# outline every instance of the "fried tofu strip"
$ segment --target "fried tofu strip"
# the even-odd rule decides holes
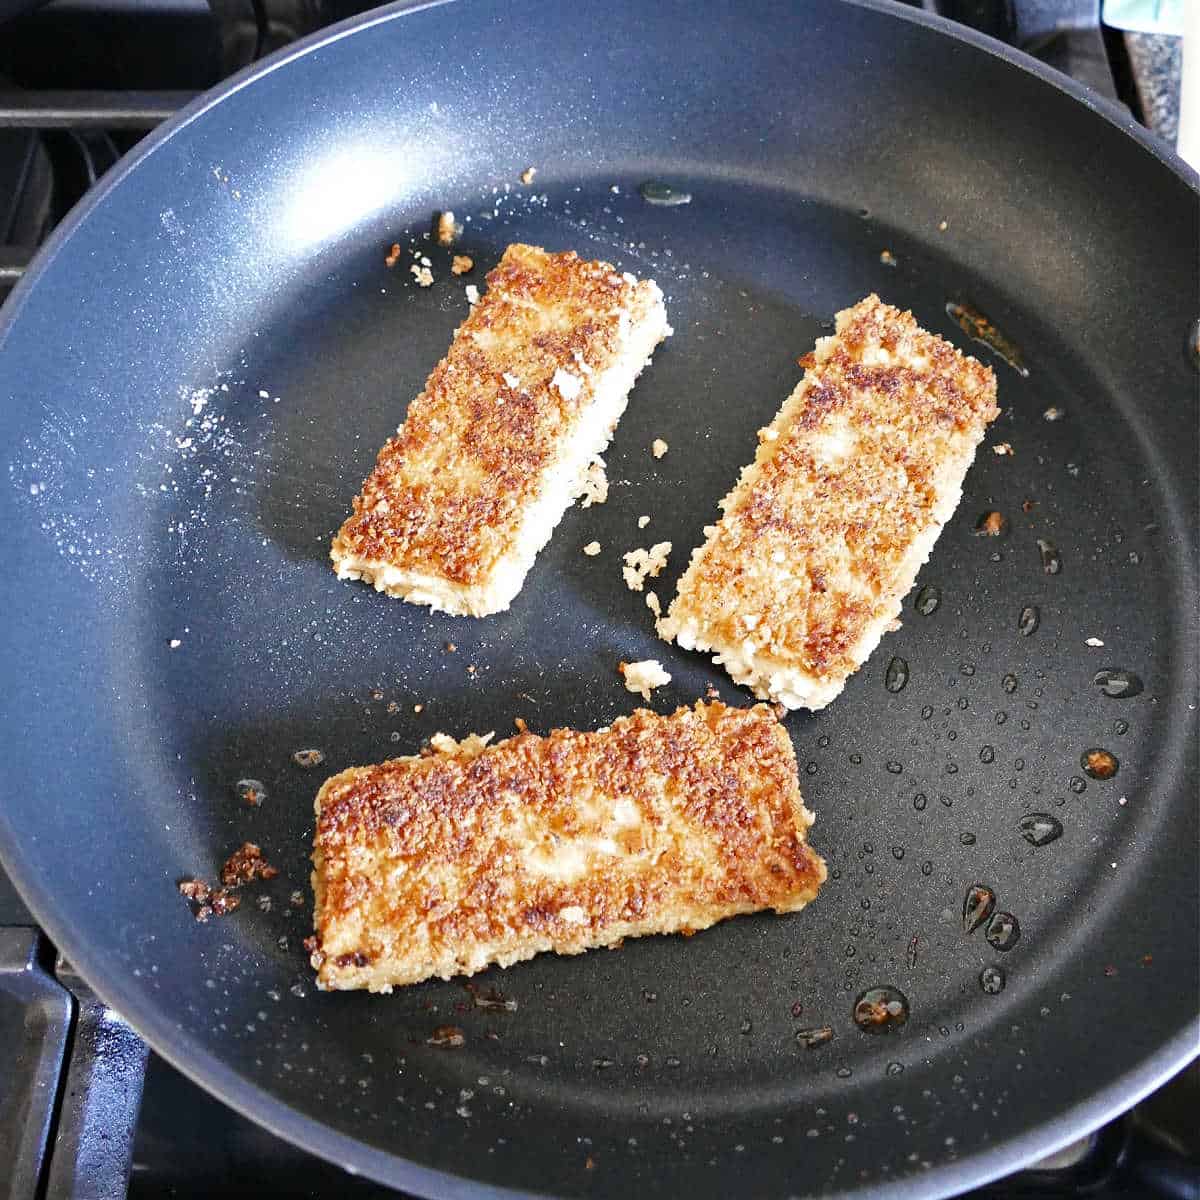
[[[473,974],[494,963],[506,966],[547,950],[570,955],[646,934],[698,931],[733,915],[764,909],[794,913],[814,898],[826,875],[825,863],[805,842],[812,815],[803,805],[790,737],[767,706],[736,710],[718,702],[680,709],[666,717],[641,709],[594,733],[559,729],[544,737],[525,732],[491,747],[476,735],[459,742],[439,734],[432,753],[344,771],[328,780],[318,793],[314,855],[315,939],[309,943],[319,988],[382,991],[428,978]]]
[[[685,648],[711,652],[736,682],[789,708],[821,709],[832,701],[896,622],[903,600],[960,500],[963,481],[989,422],[998,415],[993,371],[918,326],[911,313],[899,311],[873,295],[837,315],[835,336],[821,339],[804,361],[806,374],[768,428],[759,431],[758,454],[720,505],[724,514],[694,553],[666,616],[658,624],[659,635]]]
[[[629,392],[655,347],[670,332],[659,286],[618,273],[609,263],[583,261],[573,252],[550,254],[537,247],[513,244],[487,278],[488,289],[455,334],[449,353],[435,368],[395,436],[387,442],[331,547],[338,578],[360,579],[393,596],[455,614],[480,616],[506,609],[521,588],[525,575],[608,443],[627,402]]]

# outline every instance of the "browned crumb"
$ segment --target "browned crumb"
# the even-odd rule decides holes
[[[457,647],[455,643],[451,642],[447,642],[445,645],[445,650],[449,653],[454,653],[457,651]]]
[[[1022,508],[1023,512],[1028,513],[1038,506],[1038,502],[1028,498],[1022,501]]]
[[[459,1027],[451,1025],[443,1025],[435,1028],[427,1041],[427,1045],[450,1048],[457,1048],[465,1044],[466,1038],[464,1031]]]
[[[1013,456],[1014,452],[1011,444],[1005,442],[992,445],[993,453],[999,456]]]
[[[981,516],[976,526],[975,534],[986,536],[998,536],[1006,529],[1007,521],[999,511],[990,511]]]
[[[436,239],[439,245],[446,246],[452,245],[457,234],[454,211],[447,210],[439,213],[436,219]]]
[[[237,887],[250,882],[257,878],[270,879],[278,875],[278,870],[266,862],[258,845],[246,841],[223,865],[220,875],[221,881],[226,887]]]
[[[520,173],[519,179],[521,183],[528,186],[532,184],[537,168],[530,166]]]
[[[222,888],[212,894],[210,902],[212,912],[219,917],[225,915],[240,907],[241,898],[229,890]]]
[[[882,265],[893,267],[897,266],[897,260],[893,253],[888,249],[884,249],[880,254],[880,261]]]
[[[477,672],[477,668],[474,664],[470,664],[467,668],[467,673],[474,676]]]
[[[945,219],[939,222],[938,227],[939,231],[944,232],[948,229],[948,223]]]
[[[518,732],[523,733],[528,732],[528,727],[526,721],[520,717],[516,717],[514,720],[514,725]]]
[[[474,268],[474,261],[470,256],[455,254],[452,259],[451,270],[454,275],[460,275],[468,273]]]
[[[655,459],[661,459],[667,452],[669,448],[668,443],[661,438],[657,438],[652,442],[651,449],[651,453]]]
[[[399,259],[401,252],[401,246],[397,243],[393,243],[388,254],[385,258],[385,264],[389,269],[394,268]]]
[[[415,263],[410,266],[410,271],[414,276],[415,280],[420,287],[428,287],[433,284],[434,278],[429,267]]]
[[[206,903],[211,894],[211,890],[208,884],[202,880],[193,879],[179,881],[178,888],[179,892],[187,899],[200,904]]]
[[[588,1155],[585,1160],[585,1170],[591,1171],[595,1169],[596,1165],[596,1161],[592,1155]]]

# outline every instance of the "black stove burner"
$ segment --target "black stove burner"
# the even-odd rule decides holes
[[[201,1091],[148,1049],[60,958],[0,870],[0,1180],[0,1196],[20,1198],[312,1196],[395,1197],[398,1193],[345,1173],[276,1138]],[[200,91],[279,45],[371,6],[357,0],[143,0],[135,6],[116,0],[77,0],[40,7],[35,0],[0,0],[0,302],[52,227],[137,139]],[[1200,1064],[1195,1063],[1130,1113],[1039,1164],[972,1194],[987,1199],[1054,1196],[1200,1198],[1200,1140],[1194,1115],[1200,1108]],[[1120,36],[1100,26],[1097,0],[909,0],[1027,49],[1108,98],[1123,100],[1137,113],[1137,94]]]

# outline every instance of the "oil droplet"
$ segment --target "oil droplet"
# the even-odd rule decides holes
[[[1144,690],[1144,684],[1140,677],[1132,671],[1112,669],[1102,669],[1093,676],[1093,684],[1100,688],[1104,695],[1116,699],[1130,698],[1139,694]]]
[[[986,764],[994,763],[995,757],[995,749],[990,745],[985,745],[981,748],[979,756],[980,761]]]
[[[1060,573],[1062,568],[1062,559],[1060,553],[1055,545],[1043,539],[1038,539],[1037,543],[1040,552],[1043,571],[1048,575],[1056,575]]]
[[[1010,673],[1004,676],[1002,680],[1002,688],[1008,694],[1013,694],[1017,689],[1019,685],[1018,677]]]
[[[834,1031],[829,1025],[798,1030],[795,1035],[796,1040],[807,1050],[812,1050],[832,1040],[834,1036]]]
[[[309,748],[296,751],[292,756],[294,762],[302,768],[311,769],[321,765],[325,760],[325,755],[321,750],[314,748]]]
[[[1017,919],[1013,914],[1006,912],[997,912],[992,918],[985,932],[985,936],[989,944],[998,951],[1004,952],[1012,949],[1020,938],[1020,927]]]
[[[969,831],[960,832],[959,840],[961,845],[965,846],[971,846],[976,844],[977,839],[975,834]]]
[[[921,711],[921,718],[928,721],[933,715],[933,710],[932,706],[924,706]]]
[[[1058,819],[1047,813],[1032,813],[1024,816],[1017,825],[1025,840],[1035,847],[1046,846],[1063,835],[1063,825]]]
[[[966,677],[974,676],[976,672],[976,668],[974,664],[969,662],[965,662],[960,665],[959,670],[960,674]]]
[[[451,1025],[443,1025],[435,1028],[426,1042],[430,1046],[449,1048],[457,1048],[465,1044],[466,1038],[464,1031],[459,1027]]]
[[[900,990],[888,984],[870,989],[860,995],[854,1004],[853,1019],[859,1028],[870,1033],[878,1033],[897,1028],[907,1022],[910,1012],[908,1000]]]
[[[496,989],[481,990],[476,987],[468,986],[468,990],[471,994],[474,1007],[485,1010],[515,1012],[518,1008],[518,1001],[513,998],[506,997]]]
[[[235,792],[239,799],[249,806],[256,807],[261,805],[268,795],[266,787],[260,780],[252,778],[245,778],[237,781],[234,787]]]
[[[1129,722],[1123,719],[1119,719],[1113,722],[1113,733],[1119,736],[1124,735],[1129,730]]]
[[[1086,782],[1081,776],[1072,776],[1069,781],[1068,785],[1071,791],[1076,794],[1082,794],[1086,789]]]
[[[906,852],[903,847],[895,844],[891,849],[893,857],[896,861],[902,861]]]
[[[983,968],[979,977],[980,988],[986,993],[992,995],[998,994],[1004,990],[1007,980],[1003,969],[998,966],[990,965]]]
[[[932,585],[926,585],[919,590],[915,602],[915,609],[922,615],[928,616],[933,614],[940,605],[942,596],[940,588]]]
[[[923,875],[927,877],[931,875],[933,870],[933,865],[931,861],[927,860],[922,863],[921,871]]]
[[[664,182],[656,180],[649,180],[641,184],[638,189],[643,200],[652,205],[667,207],[685,205],[691,202],[693,196],[685,191],[675,188]]]
[[[945,307],[947,314],[972,338],[987,346],[1022,377],[1029,377],[1029,371],[1023,362],[1019,348],[999,331],[989,318],[970,304],[948,301]]]
[[[903,772],[903,766],[900,762],[892,760],[886,763],[886,770],[890,773],[895,774],[899,774]]]
[[[971,934],[990,917],[995,907],[995,894],[991,889],[983,885],[974,885],[968,889],[964,901],[962,917],[963,928],[966,933]]]
[[[835,1073],[838,1077],[844,1079],[852,1077],[852,1069],[847,1066],[843,1066],[836,1069]]]
[[[904,1065],[896,1060],[888,1063],[885,1069],[888,1076],[897,1076],[903,1073],[904,1069]]]
[[[927,796],[923,793],[917,793],[913,799],[913,806],[916,811],[923,811],[927,804]]]
[[[1037,630],[1040,624],[1040,609],[1036,606],[1030,605],[1022,608],[1018,620],[1018,630],[1024,636],[1030,636]]]
[[[885,687],[888,692],[895,693],[902,691],[909,681],[909,665],[905,659],[898,657],[893,657],[888,664],[885,675]]]
[[[1085,773],[1095,780],[1109,780],[1117,774],[1119,767],[1119,761],[1112,753],[1106,750],[1097,748],[1092,748],[1083,752],[1080,761]]]

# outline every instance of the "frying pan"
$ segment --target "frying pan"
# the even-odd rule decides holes
[[[1197,1049],[1196,672],[1197,180],[1118,112],[1013,52],[921,14],[880,3],[476,3],[384,9],[297,46],[205,97],[147,141],[62,226],[5,308],[0,336],[6,568],[0,578],[0,707],[7,743],[0,839],[5,866],[56,943],[159,1052],[234,1107],[318,1154],[422,1196],[947,1194],[1019,1167],[1129,1106]],[[742,918],[690,939],[650,939],[568,961],[548,957],[486,977],[518,1010],[477,1009],[459,983],[430,983],[383,997],[315,994],[305,956],[312,796],[325,772],[413,750],[432,733],[602,725],[631,707],[616,662],[659,656],[674,677],[652,700],[663,711],[716,687],[727,700],[742,696],[715,667],[655,641],[644,603],[621,583],[618,552],[655,540],[675,545],[663,595],[833,312],[873,290],[996,365],[1003,412],[967,481],[965,496],[892,634],[829,710],[787,718],[831,878],[820,900],[795,918]],[[463,283],[425,235],[434,211],[450,208],[479,277],[513,239],[578,250],[661,280],[676,333],[641,379],[609,453],[609,502],[568,513],[509,612],[480,622],[435,615],[333,579],[326,548],[360,480],[466,311]],[[226,918],[198,925],[175,889],[250,839],[281,871]],[[1019,922],[1020,940],[1003,952],[961,920],[965,892],[979,883]],[[907,996],[908,1023],[872,1037],[851,1021],[857,993],[885,983]],[[1013,369],[949,319],[946,303],[971,303],[1002,331],[1028,374]],[[1101,669],[1136,672],[1142,691],[1116,699],[1092,681]],[[1019,826],[1032,813],[1054,817],[1062,836],[1035,847]],[[1079,764],[1091,747],[1120,759],[1115,778],[1090,779]],[[692,200],[669,208],[643,201],[643,182],[666,183]],[[410,243],[433,263],[429,290],[406,274]],[[995,509],[1008,521],[1001,537],[975,536],[976,517]],[[464,1029],[459,1049],[427,1044],[442,1023]],[[243,777],[266,785],[258,808],[235,794]],[[909,664],[902,691],[884,686],[893,657]],[[834,1038],[810,1049],[796,1031],[829,1025]],[[305,747],[326,754],[315,773],[292,760]]]

